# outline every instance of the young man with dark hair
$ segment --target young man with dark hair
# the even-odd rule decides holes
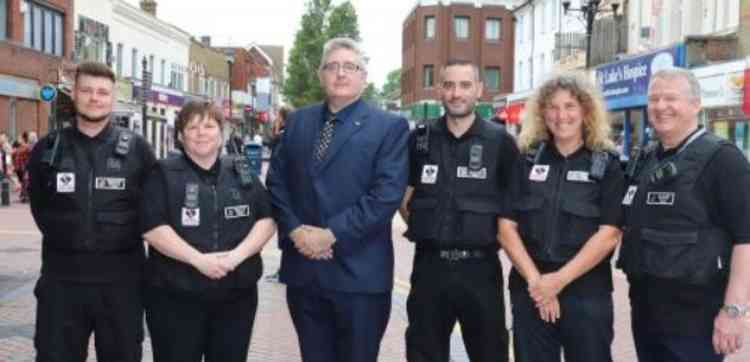
[[[83,63],[77,69],[72,95],[76,111],[73,126],[52,133],[41,139],[33,150],[29,161],[31,212],[43,235],[41,275],[34,292],[37,299],[37,316],[35,338],[36,362],[59,361],[81,362],[86,360],[90,335],[95,333],[97,358],[101,361],[141,361],[143,333],[143,306],[141,294],[141,282],[145,251],[139,228],[138,206],[145,177],[155,161],[153,151],[142,137],[115,126],[110,122],[114,99],[114,74],[105,64]]]

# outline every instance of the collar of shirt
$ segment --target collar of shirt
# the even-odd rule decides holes
[[[663,145],[659,142],[657,149],[657,159],[661,160],[667,157],[674,156],[693,135],[701,130],[702,128],[700,125],[676,146],[668,150],[664,150]]]
[[[192,169],[196,172],[201,179],[205,181],[213,181],[218,179],[219,173],[221,166],[221,157],[219,156],[214,163],[209,169],[205,169],[200,166],[196,163],[187,155],[183,153],[183,155]]]
[[[324,104],[324,108],[323,115],[321,123],[321,127],[329,117],[333,116],[337,119],[337,123],[341,123],[346,122],[349,120],[356,109],[362,101],[361,99],[357,99],[357,100],[335,113],[332,113],[329,108],[327,103]]]
[[[472,124],[468,130],[463,134],[460,137],[456,138],[453,134],[448,128],[447,123],[448,121],[446,115],[444,115],[438,120],[437,127],[438,131],[447,135],[457,140],[462,140],[474,137],[480,136],[484,133],[484,129],[483,120],[479,114],[475,112],[475,118]]]
[[[80,131],[77,126],[73,125],[74,133],[76,137],[82,140],[93,141],[91,142],[101,143],[105,142],[108,138],[112,134],[114,127],[109,121],[106,126],[96,135],[93,137],[88,136]]]
[[[554,142],[548,142],[548,146],[545,149],[545,154],[547,154],[542,157],[546,156],[555,160],[566,160],[564,159],[571,160],[576,159],[584,154],[588,151],[584,143],[574,152],[567,156],[563,156],[559,151],[556,146]]]

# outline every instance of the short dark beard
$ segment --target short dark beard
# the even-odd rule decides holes
[[[443,105],[446,115],[451,117],[454,118],[463,118],[468,116],[473,113],[474,113],[475,104],[468,108],[466,112],[458,114],[454,113],[453,114],[448,106],[447,102],[443,102]]]
[[[111,113],[108,113],[100,117],[93,118],[86,115],[82,113],[79,112],[75,114],[83,120],[87,122],[94,123],[99,123],[104,121],[108,119],[111,115]]]

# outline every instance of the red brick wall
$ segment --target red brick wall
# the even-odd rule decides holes
[[[511,12],[504,7],[488,6],[477,8],[470,4],[454,4],[449,6],[438,5],[417,7],[404,21],[402,29],[402,104],[407,105],[423,99],[436,99],[438,95],[436,89],[424,89],[423,69],[425,65],[430,64],[434,66],[435,85],[439,82],[439,69],[450,59],[460,59],[472,61],[482,69],[486,67],[501,67],[501,80],[500,89],[495,91],[485,90],[482,100],[490,101],[494,95],[512,92],[513,74],[514,29]],[[498,18],[502,20],[501,39],[495,43],[484,40],[485,21],[489,18]],[[456,39],[453,27],[454,16],[470,16],[469,40]],[[425,39],[425,16],[436,16],[436,33],[434,39]]]
[[[63,62],[63,58],[53,56],[31,49],[23,47],[23,19],[20,12],[21,0],[9,0],[8,39],[0,42],[0,74],[12,76],[37,81],[40,85],[58,82],[57,75],[57,70]],[[47,120],[49,112],[49,105],[38,101],[22,99],[16,99],[16,111],[17,133],[33,130],[42,135],[47,132]],[[64,15],[64,31],[65,35],[63,52],[66,59],[71,59],[73,50],[74,9],[73,0],[39,0],[35,2],[59,11]],[[0,96],[0,128],[5,129],[9,126],[9,119],[10,111],[9,107],[10,99],[5,96]]]

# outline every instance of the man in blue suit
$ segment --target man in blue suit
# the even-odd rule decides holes
[[[287,285],[287,302],[299,340],[303,361],[339,362],[357,362],[376,361],[381,340],[390,316],[393,278],[393,249],[391,235],[391,222],[407,186],[408,172],[408,125],[405,119],[370,106],[359,98],[366,84],[366,71],[363,53],[356,42],[347,38],[336,38],[326,42],[318,75],[326,95],[326,102],[305,107],[290,114],[287,128],[273,157],[267,181],[279,227],[280,246],[282,250],[280,280]]]

